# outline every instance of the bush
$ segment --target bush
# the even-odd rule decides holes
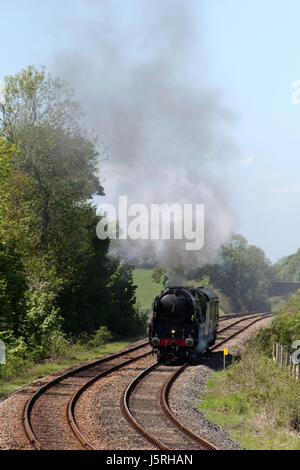
[[[49,334],[49,336],[43,338],[41,346],[42,354],[47,358],[53,361],[59,360],[71,358],[70,357],[69,347],[71,342],[67,340],[66,335],[59,330],[55,330]]]
[[[101,326],[93,335],[91,339],[89,341],[89,345],[93,347],[95,347],[100,346],[109,342],[112,341],[113,337],[111,333],[107,328],[106,326]]]
[[[19,338],[8,344],[6,342],[6,364],[0,366],[0,377],[6,379],[20,374],[27,368],[31,365],[33,361],[27,346],[23,338]]]
[[[273,360],[267,357],[258,350],[253,347],[253,339],[241,356],[240,360],[233,363],[226,371],[222,385],[224,389],[232,394],[230,402],[235,411],[240,414],[249,411],[256,413],[264,413],[268,421],[273,423],[273,426],[291,428],[296,430],[300,430],[300,392],[299,383],[291,376],[289,368],[277,365]]]
[[[252,340],[254,346],[266,354],[271,358],[272,350],[272,346],[274,342],[278,342],[287,348],[291,348],[293,341],[300,339],[300,291],[297,291],[286,303],[281,309],[279,313],[272,321],[268,327],[258,332]]]
[[[34,288],[30,288],[26,293],[27,300],[26,304],[27,308],[26,315],[23,326],[24,336],[29,347],[32,352],[32,355],[35,361],[41,360],[52,354],[53,350],[54,341],[62,343],[64,337],[61,328],[62,319],[59,314],[59,310],[55,305],[55,293],[49,282],[37,282]]]

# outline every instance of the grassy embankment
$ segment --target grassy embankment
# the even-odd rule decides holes
[[[198,406],[206,412],[210,419],[224,428],[247,449],[295,449],[300,450],[300,382],[295,380],[287,367],[275,364],[271,357],[272,343],[277,341],[286,346],[291,346],[293,341],[300,338],[300,292],[296,293],[285,305],[276,319],[274,319],[269,327],[255,334],[241,353],[225,371],[219,371],[212,375],[208,381],[206,394],[201,399]]]

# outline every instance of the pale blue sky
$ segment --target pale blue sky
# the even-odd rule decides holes
[[[194,25],[198,39],[189,59],[191,74],[197,80],[199,74],[221,93],[222,101],[237,115],[236,124],[229,130],[239,150],[239,158],[226,165],[225,178],[229,170],[232,175],[230,200],[236,219],[235,229],[246,237],[249,242],[261,247],[272,262],[283,256],[293,253],[300,247],[300,220],[299,213],[300,191],[300,105],[291,104],[292,82],[300,79],[300,2],[296,0],[201,0],[193,1],[184,0],[181,5],[189,4],[194,13]],[[6,75],[13,74],[30,64],[37,66],[45,65],[51,71],[57,57],[62,52],[72,50],[75,36],[76,47],[84,47],[86,30],[81,28],[82,22],[95,19],[106,26],[113,17],[111,33],[127,40],[128,54],[150,53],[149,43],[137,44],[138,28],[145,27],[143,10],[147,10],[149,21],[160,16],[159,3],[155,0],[60,0],[15,0],[7,1],[1,0],[1,44],[0,79]],[[176,20],[177,10],[172,8],[172,1],[164,3],[164,12],[169,8],[171,21]],[[204,70],[198,71],[196,62],[199,55],[203,56]]]
[[[235,137],[240,149],[243,164],[235,169],[241,181],[234,190],[236,197],[240,197],[240,230],[250,242],[262,247],[272,261],[297,249],[300,245],[299,229],[300,173],[300,106],[291,103],[292,82],[300,78],[300,42],[299,25],[300,3],[296,1],[257,1],[215,0],[207,3],[206,30],[205,38],[209,47],[211,72],[214,80],[222,89],[227,102],[239,113],[240,118],[235,130]]]

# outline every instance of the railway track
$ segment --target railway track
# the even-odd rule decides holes
[[[195,435],[184,426],[179,423],[173,416],[168,403],[168,391],[180,368],[178,367],[174,375],[174,367],[158,364],[157,363],[152,365],[140,374],[126,389],[123,394],[121,401],[121,408],[129,423],[146,439],[160,450],[217,450],[214,446],[200,437]]]
[[[215,351],[219,349],[225,343],[234,338],[239,334],[248,328],[262,319],[269,318],[275,315],[272,313],[261,313],[259,314],[255,314],[248,316],[243,317],[236,321],[231,322],[226,326],[218,330],[217,338],[217,342],[214,346],[210,348],[210,351]],[[228,332],[224,336],[224,331]]]
[[[93,449],[93,447],[84,437],[78,428],[74,414],[74,406],[80,394],[97,380],[137,360],[150,354],[151,350],[147,341],[143,341],[142,343],[125,351],[95,361],[77,368],[57,377],[39,388],[27,402],[24,410],[23,419],[25,430],[29,440],[37,450],[50,449],[83,449],[81,448]]]
[[[75,417],[75,408],[80,397],[98,381],[112,373],[140,360],[152,353],[147,341],[142,341],[139,345],[122,352],[86,364],[57,377],[38,389],[26,404],[23,417],[24,427],[29,440],[36,449],[86,449],[93,450],[97,448],[85,437]],[[124,390],[121,401],[121,408],[126,419],[137,432],[155,448],[162,449],[216,449],[214,446],[194,434],[178,422],[171,410],[168,403],[168,394],[173,382],[186,368],[187,364],[176,368],[165,365],[159,365],[155,363],[145,370]],[[256,322],[270,314],[261,314],[253,316],[226,319],[230,324],[219,329],[217,345],[210,349],[215,350],[223,344]],[[152,426],[148,416],[155,416]],[[157,393],[159,389],[159,400]]]
[[[173,383],[180,374],[184,371],[188,364],[184,364],[176,368],[164,365],[154,364],[144,371],[130,383],[124,392],[121,401],[121,407],[124,415],[129,423],[152,444],[161,450],[217,450],[216,447],[191,431],[179,421],[169,407],[169,392]],[[219,330],[217,342],[210,350],[215,351],[230,340],[255,323],[272,314],[259,314],[254,316],[245,317],[233,322]],[[224,331],[228,332],[224,337]]]

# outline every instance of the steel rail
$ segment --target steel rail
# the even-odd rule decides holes
[[[42,394],[55,385],[65,379],[81,372],[90,368],[123,356],[127,354],[135,351],[148,345],[149,344],[148,340],[140,344],[125,350],[96,360],[92,362],[78,367],[59,376],[48,382],[37,390],[27,402],[24,408],[23,415],[23,422],[26,434],[29,440],[37,450],[43,450],[43,448],[34,432],[31,422],[31,414],[35,403]]]
[[[97,375],[87,382],[75,392],[68,403],[67,412],[67,419],[73,431],[84,447],[90,450],[96,450],[87,439],[81,431],[76,421],[75,414],[75,407],[81,395],[94,383],[98,380],[136,360],[149,355],[151,352],[144,355],[129,360]],[[129,410],[128,403],[124,397],[125,391],[121,400],[121,405],[124,415],[130,422],[135,421]],[[148,440],[156,445],[161,449],[166,449],[166,447],[161,445],[154,437],[148,434]],[[147,436],[144,431],[136,421],[135,426],[145,437]],[[193,435],[195,440],[200,443],[201,438]],[[213,448],[213,446],[206,442],[202,445]],[[235,324],[245,320],[245,318],[243,318],[234,323]],[[140,378],[148,373],[144,371],[141,375]],[[186,428],[185,433],[189,435],[189,430]],[[230,327],[228,326],[219,331],[225,330]],[[165,410],[169,407],[165,403]],[[171,411],[169,408],[169,413],[171,416]],[[175,416],[172,421],[176,421]],[[131,392],[127,391],[128,395]]]
[[[239,318],[238,320],[226,326],[219,330],[217,330],[218,335],[219,334],[235,325],[240,323],[248,319],[250,320],[252,318],[265,318],[266,315],[276,315],[270,312],[265,312],[267,313],[260,313],[248,315],[243,316],[243,318],[240,317],[242,316],[236,317],[233,316],[228,319]],[[226,318],[222,317],[218,319],[220,320],[219,321]]]
[[[263,315],[267,313],[272,313],[270,312],[254,312],[252,313],[243,313],[227,314],[229,315],[225,314],[224,315],[219,317],[219,320],[226,320],[236,318],[241,318],[250,317],[258,315]]]
[[[155,363],[146,369],[135,378],[128,386],[124,391],[121,398],[120,403],[123,414],[126,419],[130,425],[152,444],[156,447],[161,450],[172,450],[166,446],[154,436],[144,429],[136,420],[132,414],[129,407],[129,398],[133,390],[139,382],[141,380],[161,364]]]
[[[148,432],[145,428],[138,423],[130,410],[129,403],[130,396],[137,385],[145,377],[149,375],[152,371],[161,366],[159,363],[155,363],[146,369],[133,380],[123,392],[120,402],[121,408],[124,416],[130,425],[141,435],[148,441],[160,450],[174,450],[164,444],[152,434]],[[172,374],[171,379],[169,378],[163,387],[160,397],[160,403],[163,410],[174,424],[191,439],[199,445],[204,450],[217,450],[213,445],[197,436],[179,422],[174,416],[169,408],[168,401],[166,394],[166,390],[169,390],[168,383],[173,378],[174,382],[181,371],[188,365],[184,364],[183,366],[176,370],[175,374]]]
[[[189,365],[186,363],[174,372],[170,378],[168,378],[163,388],[160,396],[160,400],[161,406],[165,413],[177,427],[189,437],[197,442],[207,450],[219,450],[215,446],[202,438],[198,436],[191,431],[178,420],[170,408],[169,403],[169,392],[172,386],[175,381],[179,376],[186,368]],[[267,313],[265,314],[259,314],[259,317],[254,319],[254,320],[243,328],[234,333],[214,346],[209,349],[212,350],[227,341],[239,334],[250,326],[254,323],[267,317],[272,314]],[[218,333],[222,332],[237,324],[247,320],[251,320],[251,317],[247,317],[235,322],[228,326],[218,331]]]
[[[122,368],[131,363],[141,359],[153,353],[149,351],[137,357],[128,359],[128,360],[114,366],[109,369],[98,374],[88,381],[81,387],[75,392],[69,401],[67,409],[67,418],[70,425],[73,431],[84,447],[90,450],[97,450],[89,442],[84,435],[80,430],[75,417],[75,407],[77,402],[82,394],[93,384],[97,381],[106,376]]]
[[[104,357],[67,372],[55,378],[39,388],[27,402],[24,409],[23,417],[23,421],[26,433],[30,441],[36,449],[43,450],[42,446],[36,436],[33,430],[30,417],[35,403],[40,396],[50,388],[66,378],[77,374],[82,371],[130,353],[146,346],[150,343],[146,340],[145,342],[115,354]],[[67,419],[73,431],[82,444],[85,449],[94,449],[81,432],[76,422],[74,412],[76,403],[83,392],[96,381],[114,371],[151,353],[151,351],[139,356],[131,359],[98,374],[90,380],[85,383],[82,387],[75,392],[69,402],[67,409]],[[269,316],[273,314],[259,314],[259,317],[242,329],[236,332],[229,337],[216,344],[209,350],[214,350],[220,345],[226,342],[231,338],[237,335],[250,326],[261,319]],[[241,322],[251,318],[253,315],[241,318],[240,316],[238,321],[231,324],[218,331],[220,333]],[[126,398],[124,398],[126,393],[126,389],[121,400],[123,410],[129,421],[133,422],[126,410]],[[153,436],[147,439],[162,449],[169,449],[159,442],[155,443],[156,439]],[[148,369],[138,376],[139,380],[145,375],[149,373]],[[134,427],[138,428],[140,427],[137,422]],[[139,431],[144,434],[143,427]],[[157,367],[156,363],[152,368]],[[256,316],[258,314],[252,314]]]
[[[169,404],[169,392],[172,385],[181,373],[184,371],[188,364],[186,363],[178,369],[171,376],[165,383],[160,395],[160,403],[163,410],[170,420],[185,434],[190,438],[200,445],[204,450],[219,450],[215,446],[199,436],[195,434],[189,429],[185,426],[179,421],[171,410]]]
[[[173,450],[166,446],[137,422],[130,410],[129,405],[129,397],[134,389],[141,380],[161,364],[154,364],[146,369],[133,380],[124,391],[121,398],[121,408],[125,417],[132,427],[151,443],[155,445],[158,449],[165,450]],[[219,450],[215,446],[202,438],[196,435],[179,421],[171,410],[169,404],[168,398],[170,389],[172,385],[181,373],[184,371],[188,364],[185,364],[178,369],[177,369],[165,383],[160,396],[160,403],[164,412],[175,425],[190,438],[197,442],[204,450]],[[246,325],[242,328],[225,338],[209,349],[213,350],[241,333],[255,323],[274,314],[266,313],[268,314],[262,314]],[[230,325],[231,327],[238,323],[251,319],[248,317]],[[226,326],[223,330],[228,329]]]
[[[227,342],[248,328],[255,323],[261,320],[269,317],[275,315],[271,313],[261,314],[258,318],[256,318],[248,324],[246,325],[242,328],[235,332],[227,338],[225,338],[213,346],[209,348],[210,352],[214,350],[221,345]],[[240,322],[240,321],[234,323],[220,331],[220,332],[226,330]],[[251,318],[247,317],[242,320],[243,321],[249,320]]]

